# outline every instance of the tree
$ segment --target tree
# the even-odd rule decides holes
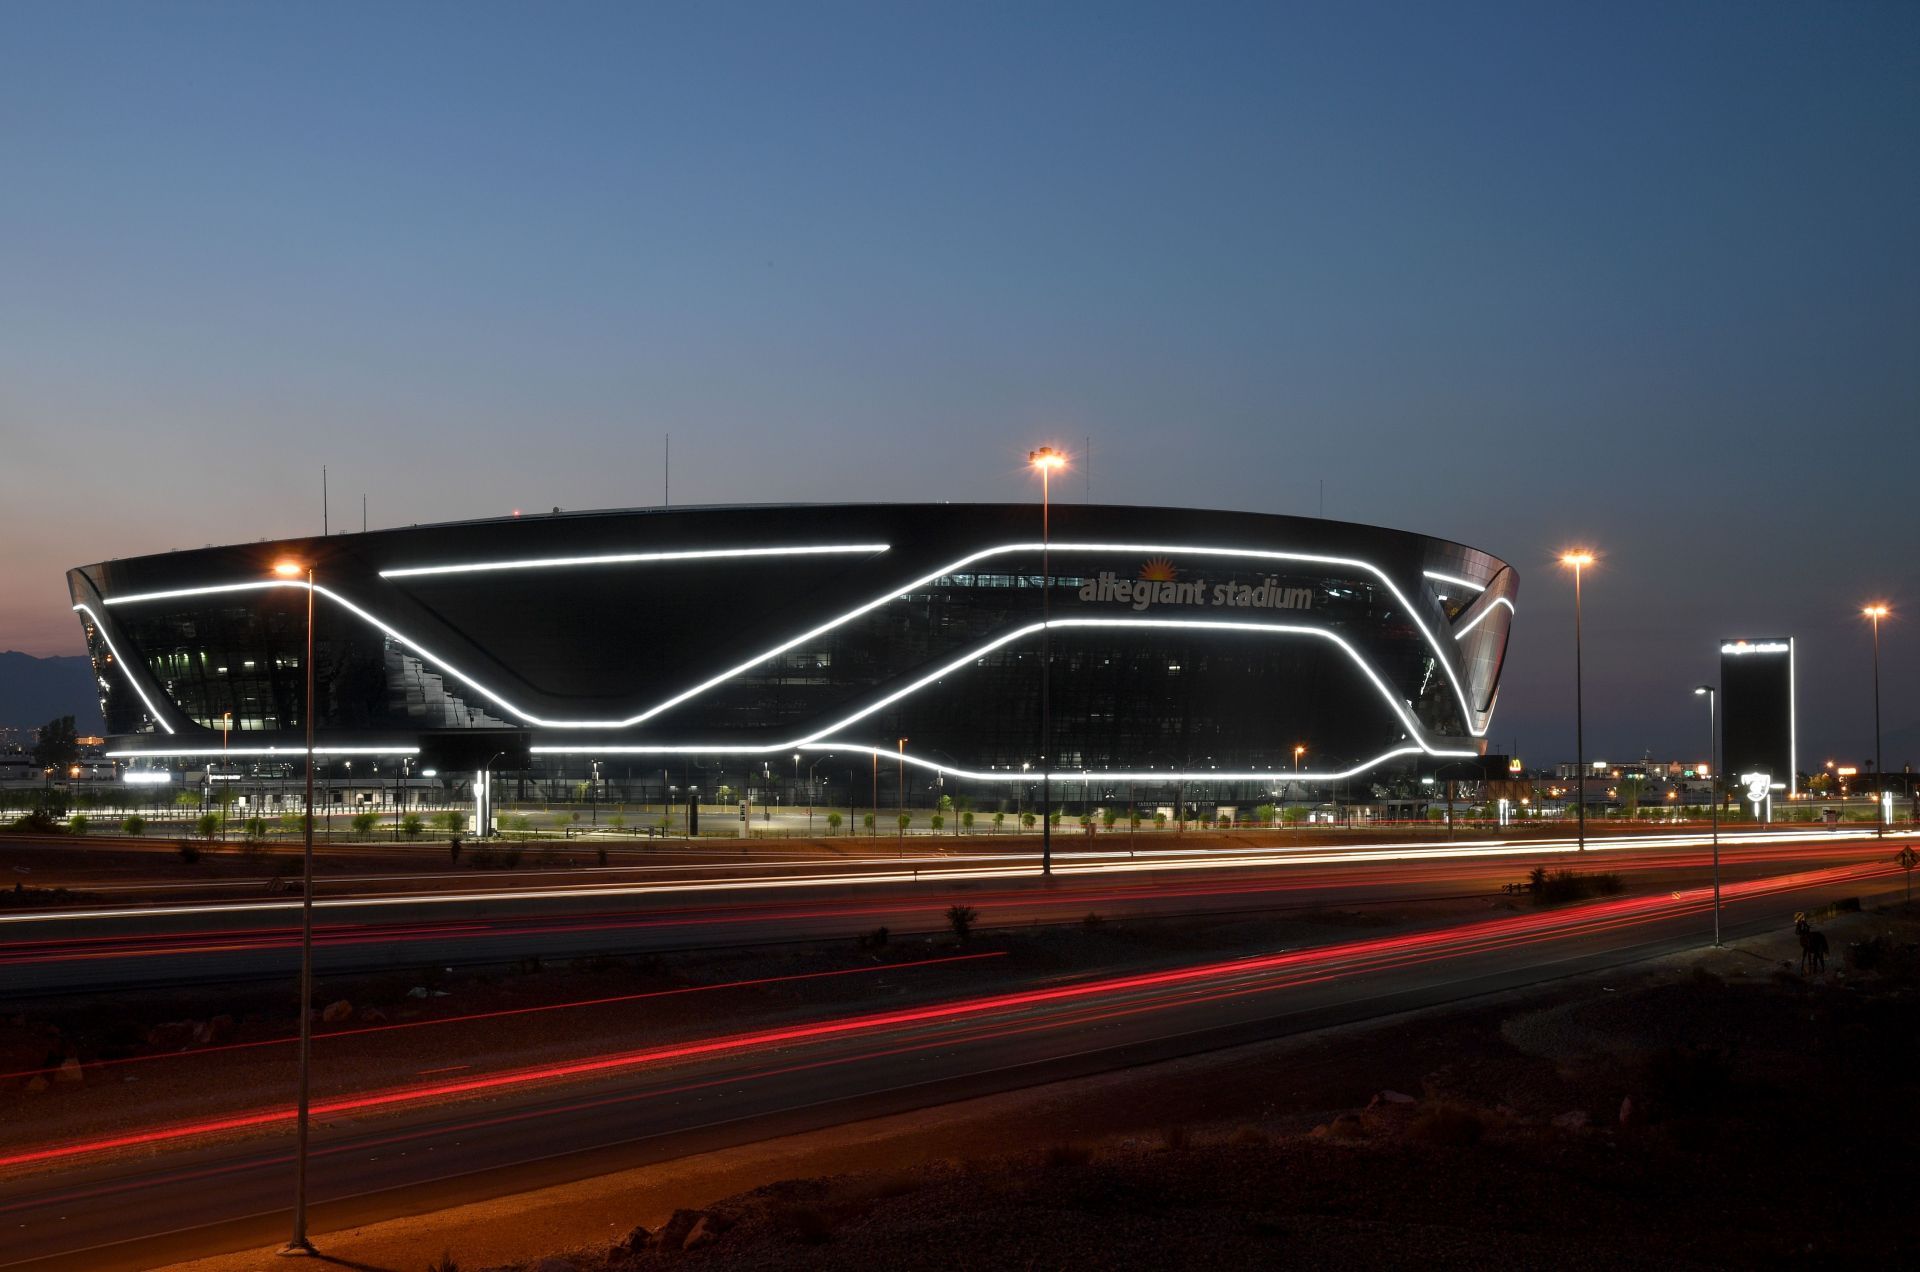
[[[945,818],[941,813],[936,812],[930,816],[930,826],[933,831],[938,832],[944,828]]]
[[[1618,788],[1620,804],[1624,816],[1631,818],[1637,815],[1640,805],[1642,781],[1639,777],[1628,777],[1621,780]]]
[[[960,815],[960,828],[969,832],[973,827],[975,819],[975,815],[973,811],[969,810],[963,810]]]
[[[131,814],[122,819],[122,832],[129,836],[137,837],[142,835],[147,823],[145,818],[138,814]]]
[[[370,811],[361,811],[353,815],[350,823],[354,834],[361,836],[367,836],[374,832],[378,819],[376,814]]]
[[[876,828],[876,818],[874,813],[870,812],[862,815],[862,823],[864,828],[871,834]]]
[[[1037,822],[1036,814],[1029,812],[1022,813],[1022,823],[1025,829],[1031,830]]]
[[[992,817],[993,830],[997,833],[1002,830],[1005,818],[1005,811],[995,811]]]
[[[68,820],[68,828],[71,833],[78,835],[83,835],[87,833],[91,820],[84,814],[75,812]]]
[[[419,814],[410,812],[403,817],[401,823],[401,832],[404,837],[409,840],[417,839],[423,831],[424,825],[423,820]]]
[[[40,727],[32,753],[35,764],[43,768],[54,768],[63,772],[79,759],[79,749],[74,715],[66,715],[52,720]]]
[[[896,820],[901,834],[903,835],[910,825],[911,819],[911,814],[904,812],[898,814]]]
[[[1168,820],[1168,815],[1164,812],[1160,811],[1156,811],[1153,819],[1157,830],[1164,830]]]
[[[209,811],[200,815],[195,822],[195,831],[201,838],[211,841],[219,832],[222,820],[217,812]]]
[[[1101,815],[1101,821],[1104,829],[1111,831],[1119,819],[1119,812],[1117,808],[1109,807],[1102,810]]]
[[[832,811],[827,814],[826,820],[830,831],[837,832],[844,821],[841,814],[836,811]]]

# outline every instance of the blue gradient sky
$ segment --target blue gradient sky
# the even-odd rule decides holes
[[[1549,563],[1560,545],[1590,538],[1607,554],[1587,593],[1590,752],[1698,751],[1705,728],[1688,687],[1711,674],[1719,635],[1793,633],[1802,640],[1806,760],[1868,746],[1871,711],[1859,601],[1883,593],[1920,621],[1914,445],[1920,421],[1920,5],[1721,4],[1177,5],[9,5],[0,22],[0,648],[78,653],[60,571],[104,557],[317,530],[319,464],[331,466],[337,525],[356,525],[363,490],[375,525],[658,500],[661,434],[673,431],[675,501],[1031,498],[1024,451],[1092,436],[1094,498],[1312,513],[1324,478],[1327,515],[1458,537],[1512,560],[1524,573],[1520,617],[1494,737],[1543,764],[1570,753],[1571,591]],[[1886,629],[1888,727],[1920,722],[1920,622]]]

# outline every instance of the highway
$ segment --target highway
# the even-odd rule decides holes
[[[524,1066],[470,1071],[383,1088],[326,1092],[317,1104],[313,1170],[316,1231],[408,1213],[818,1126],[1526,986],[1704,944],[1712,895],[1696,881],[1685,888],[1648,891],[1560,910],[1505,912],[1477,921],[1163,968],[996,986],[902,1007],[860,1009]],[[284,1234],[290,1175],[290,1108],[270,1102],[204,1121],[130,1127],[85,1139],[0,1146],[0,1267],[130,1268],[270,1242]],[[1779,924],[1796,909],[1901,886],[1890,845],[1822,842],[1796,851],[1818,860],[1752,862],[1725,889],[1730,934]],[[1106,875],[1056,882],[1066,888],[1111,887]],[[1793,844],[1743,844],[1756,854],[1793,849]],[[1238,884],[1261,872],[1230,872]]]
[[[1060,852],[1052,879],[1041,878],[1031,855],[1002,852],[960,852],[853,860],[830,857],[535,870],[504,878],[499,872],[333,875],[315,893],[316,968],[323,974],[418,966],[685,950],[751,944],[845,939],[883,925],[898,935],[944,930],[946,906],[971,905],[985,927],[1077,922],[1091,912],[1107,918],[1248,913],[1404,902],[1498,892],[1537,865],[1617,871],[1648,887],[1699,881],[1709,864],[1707,836],[1689,833],[1610,837],[1577,855],[1570,840],[1423,842],[1289,848],[1182,848]],[[73,909],[0,913],[0,1000],[66,993],[293,975],[298,965],[300,900],[283,895],[272,899],[150,900]],[[1853,831],[1750,831],[1722,837],[1723,875],[1731,882],[1785,869],[1888,859],[1894,842]]]

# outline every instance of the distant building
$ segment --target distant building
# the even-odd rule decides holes
[[[1728,639],[1721,643],[1720,700],[1718,704],[1723,767],[1728,774],[1769,773],[1789,796],[1798,791],[1794,643],[1791,637]]]

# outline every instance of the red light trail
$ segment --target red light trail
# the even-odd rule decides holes
[[[314,1103],[315,1117],[368,1111],[688,1060],[819,1041],[931,1023],[976,1021],[987,1014],[1060,1004],[1082,1013],[1079,1018],[1036,1023],[1031,1028],[1059,1028],[1115,1014],[1133,1014],[1171,1003],[1232,997],[1390,968],[1536,944],[1699,912],[1711,905],[1711,891],[1697,887],[1669,896],[1635,897],[1548,912],[1505,916],[1463,925],[1225,961],[982,996],[849,1017],[769,1028],[333,1098]],[[101,1138],[42,1146],[0,1156],[0,1167],[23,1166],[284,1123],[294,1118],[292,1108],[277,1106]],[[1869,863],[1741,882],[1723,887],[1723,897],[1732,900],[1891,875],[1897,868],[1891,863]],[[1101,995],[1149,991],[1148,1001],[1104,1007],[1088,1001]],[[1282,975],[1250,984],[1233,983],[1272,973]],[[1180,991],[1203,989],[1199,997]]]

